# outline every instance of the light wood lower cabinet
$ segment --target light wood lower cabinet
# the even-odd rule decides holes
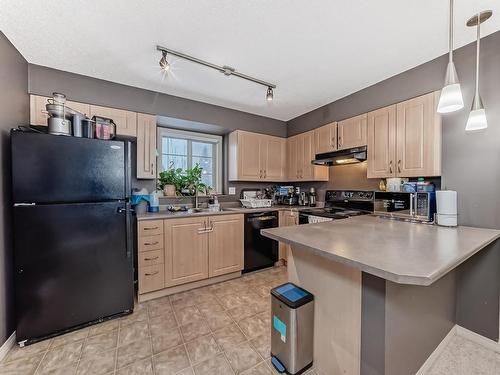
[[[284,211],[280,211],[279,218],[279,227],[299,225],[299,216],[297,210],[286,210]],[[279,259],[283,259],[283,260],[287,261],[287,255],[290,250],[290,245],[285,244],[280,242],[279,245]]]
[[[209,277],[214,277],[229,273],[240,271],[243,269],[244,253],[244,223],[242,215],[223,215],[217,216],[209,217],[209,227],[213,230],[208,234],[209,250]]]
[[[163,229],[163,220],[152,220],[150,221],[140,221],[138,224],[138,262],[139,294],[151,292],[164,288],[165,281],[164,258]]]
[[[237,272],[243,270],[244,252],[244,216],[240,214],[230,214],[172,219],[144,221],[139,221],[138,226],[139,256],[139,293],[144,294],[162,289]]]
[[[164,220],[165,265],[165,287],[187,283],[203,279],[208,278],[208,244],[207,221],[207,217],[190,217],[192,218],[172,219]]]

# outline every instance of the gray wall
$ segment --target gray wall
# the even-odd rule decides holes
[[[204,123],[223,129],[227,132],[237,129],[249,130],[261,133],[279,136],[286,136],[286,123],[282,121],[191,100],[107,81],[35,65],[29,63],[29,93],[49,96],[55,91],[65,93],[69,99],[92,104],[124,109],[178,119]]]
[[[9,129],[21,124],[27,124],[29,120],[29,99],[27,94],[28,68],[27,63],[21,55],[9,41],[1,31],[0,33],[0,56],[2,57],[0,65],[0,151],[0,162],[2,173],[2,183],[0,187],[0,347],[14,330],[14,317],[12,268],[11,207],[10,154]]]
[[[463,89],[465,108],[460,112],[443,116],[443,137],[442,188],[458,190],[459,204],[459,223],[466,225],[494,228],[500,228],[500,199],[498,199],[498,188],[500,181],[500,146],[500,31],[482,39],[481,48],[481,71],[480,78],[482,99],[486,108],[489,126],[486,131],[467,135],[464,130],[474,92],[475,54],[475,42],[455,51],[455,61]],[[447,61],[447,55],[429,62],[298,117],[288,122],[288,136],[297,134],[336,120],[340,120],[436,90],[442,87]],[[337,167],[330,167],[330,184],[318,184],[319,188],[335,187],[337,181],[345,181],[354,173],[349,165],[342,170]],[[353,185],[349,188],[362,188],[374,183],[358,173],[359,180],[352,180]]]

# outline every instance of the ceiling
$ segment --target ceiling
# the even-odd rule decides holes
[[[383,0],[377,1],[355,0],[273,0],[153,0],[143,1],[121,0],[94,1],[78,0],[2,0],[0,28],[29,62],[58,69],[218,105],[286,121],[439,56],[447,52],[448,0]],[[270,103],[265,100],[266,87],[234,77],[226,77],[217,71],[170,56],[171,70],[165,77],[160,73],[158,64],[161,54],[154,48],[157,44],[192,55],[219,65],[229,65],[241,72],[276,84],[275,99]],[[493,9],[494,15],[483,27],[483,36],[500,29],[500,0],[455,0],[455,47],[461,46],[475,40],[475,30],[465,27],[465,21],[478,10]]]

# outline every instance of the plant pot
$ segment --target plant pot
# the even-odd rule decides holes
[[[176,190],[175,185],[165,185],[163,191],[163,195],[166,196],[175,196],[176,194]]]

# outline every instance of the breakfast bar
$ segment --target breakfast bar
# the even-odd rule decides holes
[[[264,235],[292,246],[288,258],[288,279],[315,294],[315,320],[314,357],[315,367],[322,374],[377,374],[396,375],[415,374],[439,344],[456,324],[498,342],[499,328],[500,252],[499,243],[500,231],[496,230],[460,226],[454,228],[392,220],[368,215],[329,222],[263,230]]]

